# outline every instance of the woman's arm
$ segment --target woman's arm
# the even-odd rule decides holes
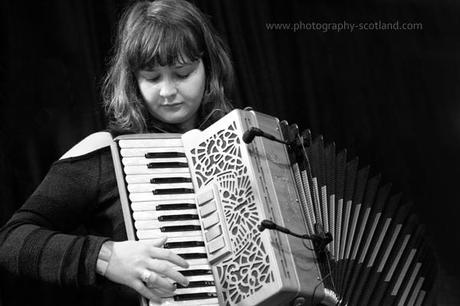
[[[85,221],[97,205],[97,196],[100,171],[98,167],[100,155],[97,151],[76,158],[63,160],[54,163],[43,181],[22,207],[18,210],[0,231],[0,264],[8,271],[16,275],[40,280],[61,285],[79,286],[94,285],[96,280],[95,265],[101,246],[108,238],[91,235],[77,235],[73,234]]]
[[[160,239],[148,242],[132,241],[114,242],[98,235],[76,235],[75,231],[94,217],[96,211],[107,209],[111,225],[122,221],[122,216],[113,213],[114,209],[113,205],[119,205],[116,198],[114,174],[109,150],[100,145],[103,139],[96,140],[97,135],[93,134],[64,155],[65,158],[53,164],[45,179],[26,202],[0,231],[0,265],[10,272],[16,275],[40,280],[65,286],[91,286],[96,283],[97,273],[114,282],[126,285],[149,299],[158,300],[157,296],[172,293],[175,289],[172,282],[178,282],[185,286],[189,283],[184,276],[175,270],[173,266],[189,267],[187,262],[173,252],[160,248],[166,239]],[[100,202],[106,202],[108,198],[113,198],[107,208],[99,208]],[[142,281],[144,273],[149,273],[150,277],[146,283]],[[113,234],[106,231],[107,236]],[[95,151],[90,150],[97,146]]]

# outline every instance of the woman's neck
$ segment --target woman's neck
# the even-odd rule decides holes
[[[184,133],[193,129],[196,128],[197,124],[197,116],[194,116],[194,117],[187,121],[181,124],[177,125],[179,130],[182,132],[180,133]]]

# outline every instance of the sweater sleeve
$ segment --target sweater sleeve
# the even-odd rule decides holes
[[[96,263],[98,254],[102,244],[109,239],[91,235],[77,235],[78,229],[82,228],[97,205],[100,175],[100,154],[96,151],[79,157],[61,160],[54,163],[43,181],[22,207],[18,210],[0,231],[0,266],[15,275],[39,280],[64,286],[78,287],[96,285]]]

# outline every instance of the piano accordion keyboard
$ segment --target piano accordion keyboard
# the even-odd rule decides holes
[[[208,260],[195,201],[195,196],[190,173],[180,138],[164,139],[165,138],[151,139],[122,139],[118,140],[121,167],[123,171],[127,193],[127,200],[131,214],[133,229],[137,240],[148,240],[161,236],[168,237],[164,247],[172,250],[187,261],[190,265],[188,269],[176,267],[189,281],[189,286],[185,287],[178,285],[174,296],[162,299],[161,305],[218,305],[215,283],[211,267]],[[152,302],[148,302],[150,306],[157,305]]]

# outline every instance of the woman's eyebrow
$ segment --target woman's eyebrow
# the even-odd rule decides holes
[[[158,71],[156,69],[152,68],[147,68],[143,69],[140,69],[139,72],[140,73],[152,74],[153,73],[158,73]]]
[[[140,67],[139,71],[152,72],[154,72],[158,70],[158,67],[156,66],[145,66],[141,68]]]
[[[186,62],[180,63],[178,63],[174,65],[174,68],[180,68],[188,66],[192,66],[196,64],[199,61],[197,60],[193,61]]]

